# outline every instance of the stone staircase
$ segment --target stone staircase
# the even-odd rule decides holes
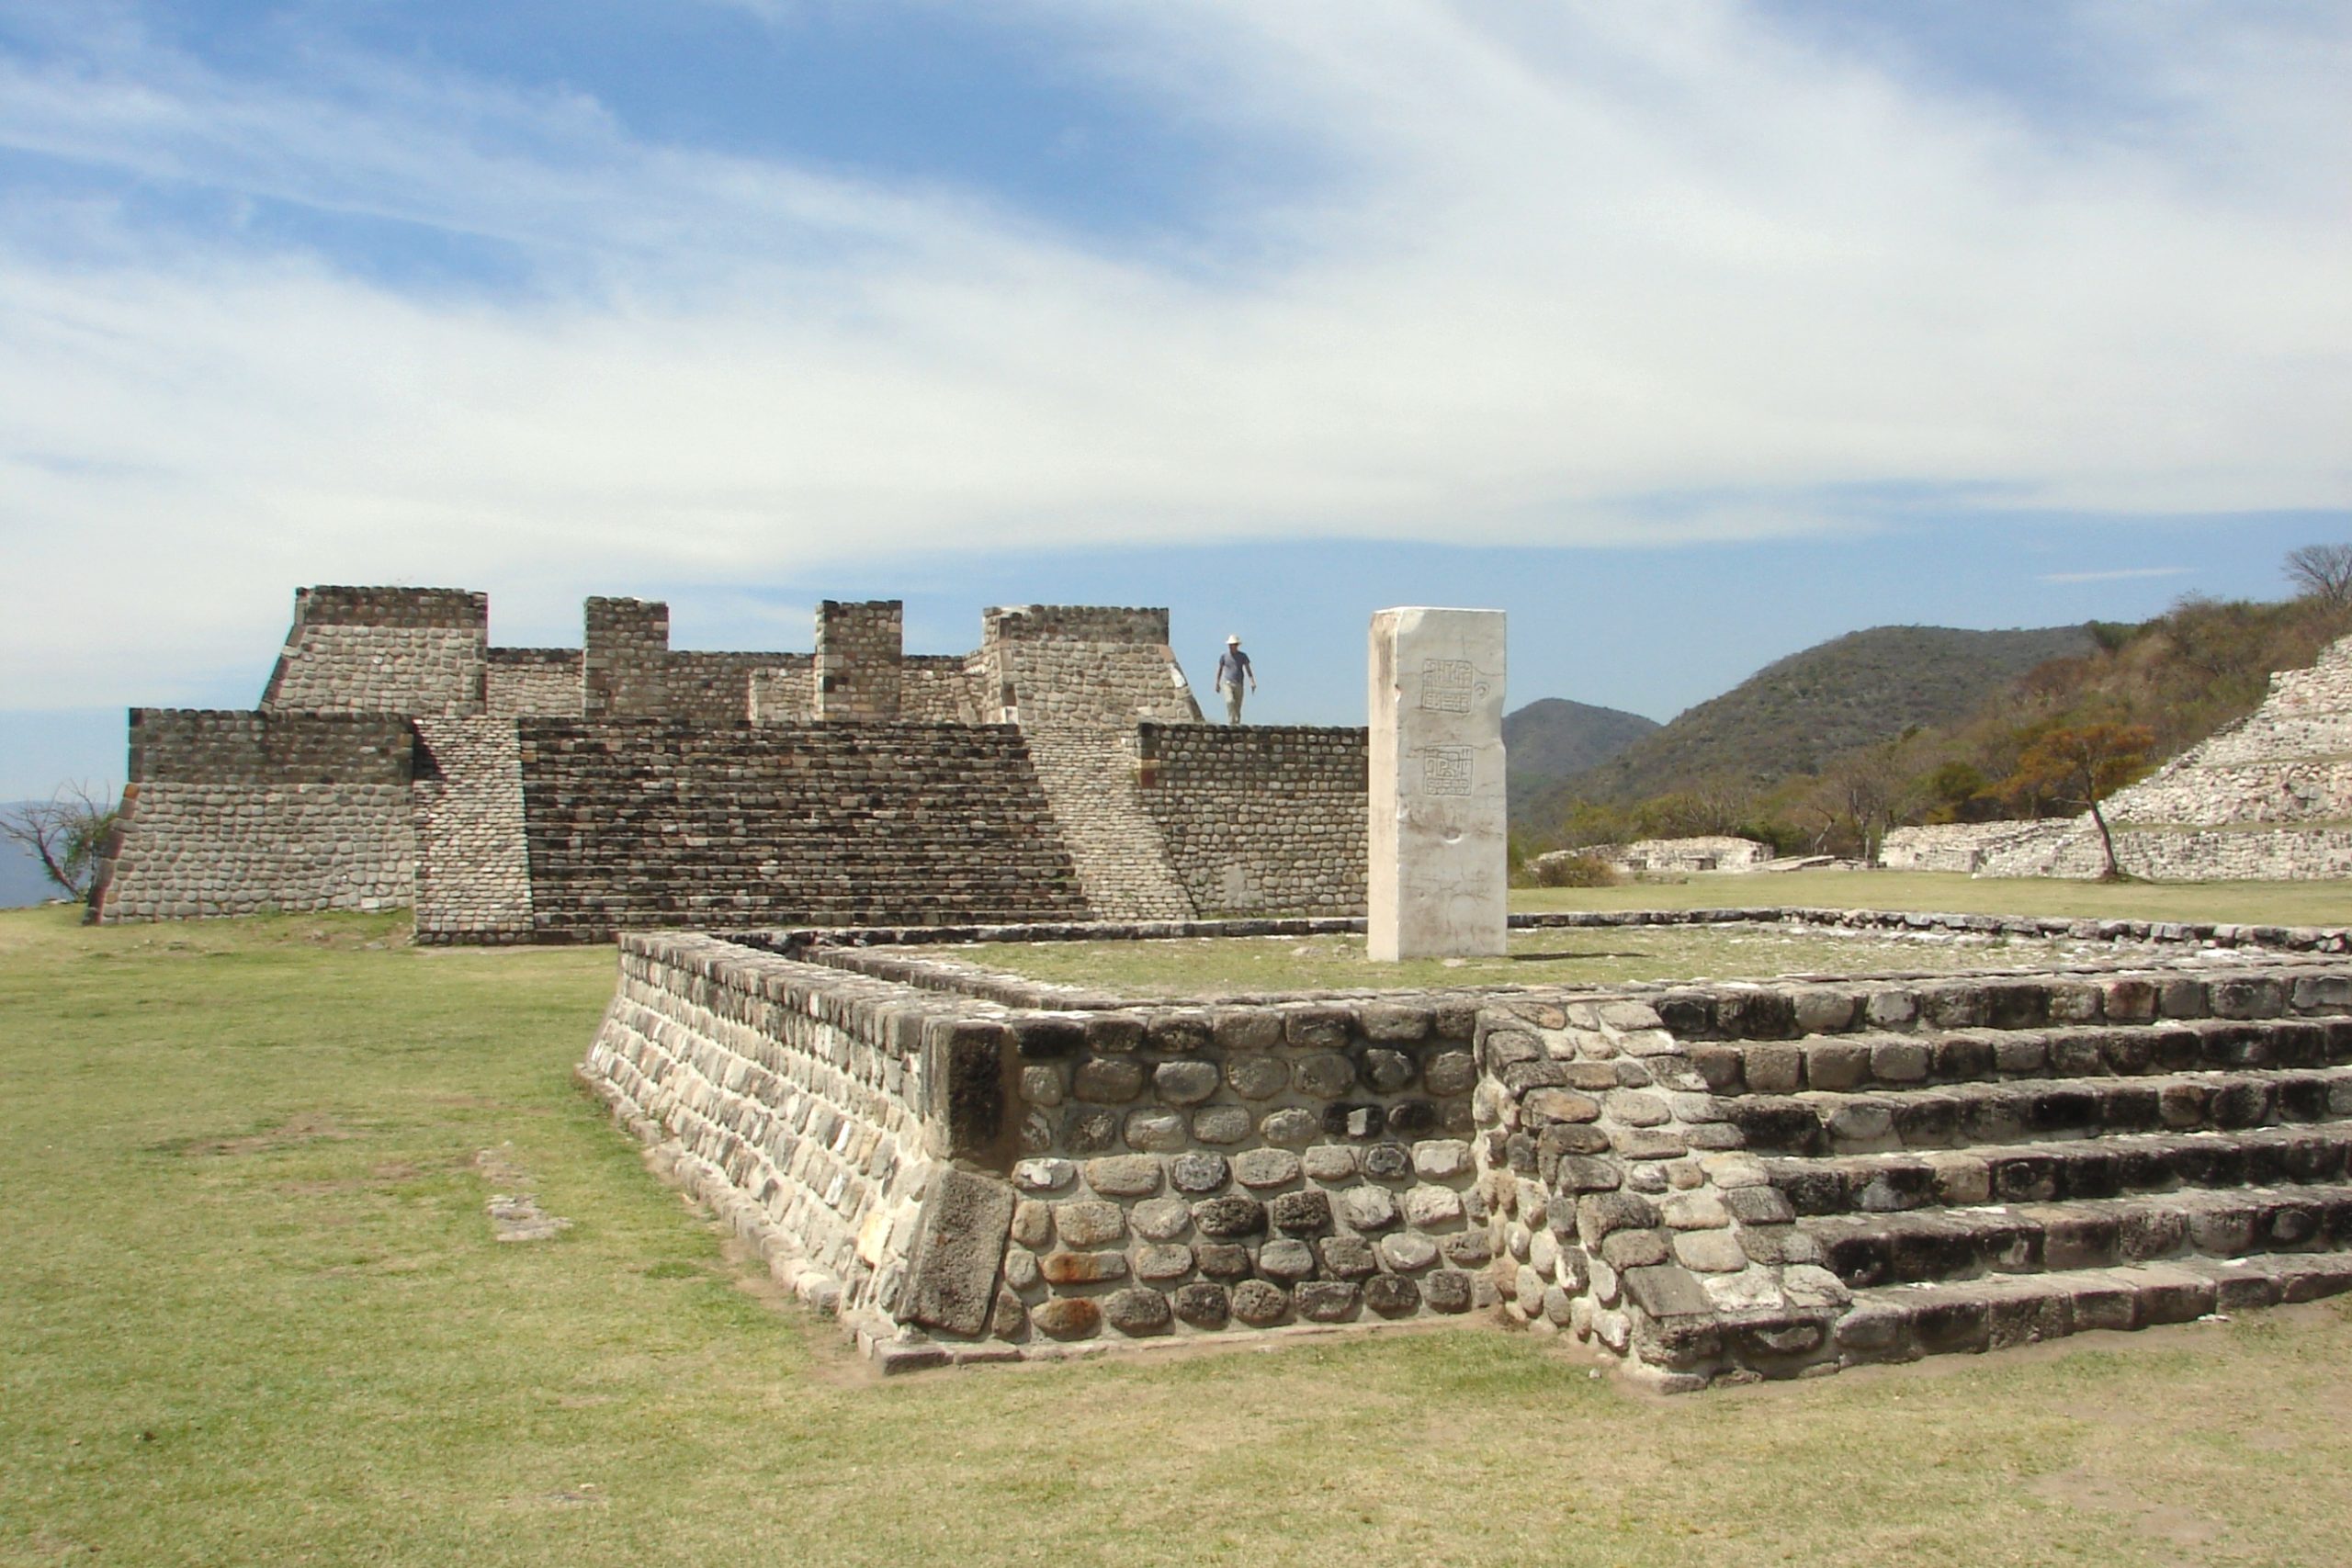
[[[1985,1348],[2095,1328],[2135,1328],[2352,1290],[2352,1017],[2284,1017],[2293,1006],[2343,1007],[2352,992],[2344,976],[2246,974],[2208,984],[2208,1000],[2243,1017],[2162,1018],[2158,983],[2127,978],[2102,987],[2099,1024],[2051,1023],[2052,989],[2030,985],[1986,987],[1984,1024],[1724,1043],[1693,1052],[1693,1064],[1726,1099],[1724,1111],[1763,1168],[1772,1199],[1758,1207],[1791,1216],[1781,1261],[1817,1260],[1853,1295],[1834,1337],[1846,1361]]]
[[[1191,899],[1175,876],[1159,826],[1147,809],[1136,784],[1133,731],[1122,733],[1099,725],[1037,723],[1023,727],[1031,758],[1092,912],[1100,919],[1117,920],[1191,919],[1195,912]]]
[[[2352,967],[2342,962],[2281,961],[2124,973],[1749,987],[1680,991],[1600,1007],[1588,1026],[1539,1033],[1547,1055],[1505,1072],[1506,1081],[1646,1082],[1651,1089],[1601,1094],[1589,1126],[1564,1122],[1559,1089],[1520,1095],[1521,1119],[1561,1245],[1556,1277],[1519,1269],[1521,1315],[1534,1322],[1557,1293],[1562,1324],[1597,1337],[1671,1389],[2004,1347],[2098,1329],[2134,1329],[2352,1292]]]

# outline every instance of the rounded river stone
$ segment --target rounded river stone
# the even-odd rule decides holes
[[[1204,1235],[1214,1238],[1227,1239],[1263,1233],[1266,1224],[1265,1207],[1255,1200],[1236,1195],[1206,1199],[1194,1204],[1193,1210],[1193,1222]]]
[[[1132,1288],[1113,1292],[1102,1303],[1103,1318],[1114,1327],[1124,1333],[1133,1336],[1164,1333],[1170,1327],[1171,1312],[1168,1298],[1159,1291],[1142,1288]]]
[[[1245,1323],[1257,1326],[1266,1326],[1277,1323],[1287,1314],[1290,1303],[1288,1294],[1278,1287],[1263,1280],[1248,1280],[1233,1287],[1229,1303],[1233,1315]]]
[[[1083,1298],[1063,1298],[1044,1303],[1031,1312],[1032,1324],[1040,1331],[1057,1339],[1075,1339],[1091,1337],[1099,1331],[1102,1316],[1101,1311],[1093,1300]]]
[[[1182,1286],[1174,1292],[1171,1304],[1175,1315],[1189,1324],[1204,1328],[1223,1327],[1227,1321],[1231,1311],[1230,1296],[1226,1287],[1208,1281],[1197,1281]]]
[[[1196,1151],[1179,1155],[1170,1162],[1170,1178],[1178,1190],[1189,1194],[1199,1195],[1213,1192],[1226,1185],[1229,1170],[1227,1161],[1220,1155]]]
[[[1351,1316],[1357,1308],[1360,1291],[1354,1282],[1340,1280],[1311,1280],[1298,1285],[1295,1293],[1296,1305],[1301,1315],[1317,1322],[1338,1322]]]

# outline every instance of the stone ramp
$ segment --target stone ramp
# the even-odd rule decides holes
[[[1030,755],[1090,906],[1098,918],[1117,920],[1192,919],[1193,904],[1175,876],[1159,825],[1146,807],[1136,782],[1134,734],[1122,735],[1096,726],[1042,724],[1024,728]]]
[[[2352,1291],[2352,964],[2281,960],[2162,972],[1724,987],[1556,1010],[1562,1028],[1536,1016],[1487,1055],[1520,1111],[1505,1150],[1520,1178],[1509,1248],[1526,1255],[1512,1299],[1520,1316],[1547,1315],[1616,1351],[1670,1389],[1985,1349],[2095,1329],[2132,1329]],[[1541,1209],[1552,1246],[1537,1247],[1529,1208]]]

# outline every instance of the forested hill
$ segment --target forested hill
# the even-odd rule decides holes
[[[1692,708],[1607,761],[1561,780],[1526,803],[1531,820],[1550,820],[1572,798],[1626,803],[1714,778],[1751,790],[1817,770],[1838,753],[1899,736],[1911,727],[1954,724],[2023,674],[2050,660],[2086,655],[2097,646],[2088,627],[1981,631],[1927,626],[1884,626],[1851,633],[1774,662],[1724,694]]]
[[[1502,730],[1508,755],[1509,788],[1514,812],[1523,801],[1566,776],[1600,764],[1661,727],[1655,721],[1638,714],[1558,698],[1545,697],[1504,716]]]

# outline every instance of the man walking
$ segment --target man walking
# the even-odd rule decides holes
[[[1250,658],[1240,649],[1240,638],[1237,636],[1229,636],[1224,652],[1216,670],[1215,685],[1224,694],[1229,724],[1238,726],[1241,721],[1244,696],[1243,682],[1247,681],[1250,691],[1254,692],[1257,684]]]

